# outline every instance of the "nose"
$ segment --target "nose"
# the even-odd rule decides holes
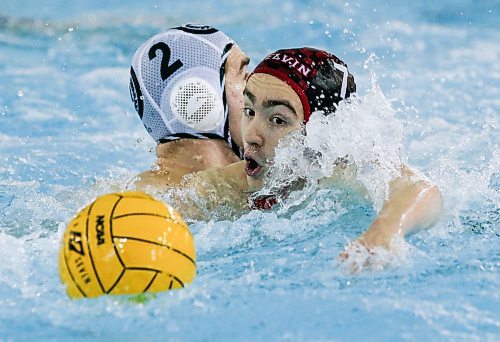
[[[254,147],[261,147],[264,141],[263,128],[262,120],[258,119],[258,113],[256,115],[245,123],[247,124],[242,127],[243,139],[246,145]]]

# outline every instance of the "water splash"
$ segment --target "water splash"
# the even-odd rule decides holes
[[[372,87],[364,96],[354,95],[347,100],[341,102],[333,115],[325,116],[320,112],[313,113],[306,127],[306,134],[297,130],[283,138],[278,145],[273,167],[270,169],[265,186],[257,195],[266,195],[284,187],[294,187],[299,181],[305,184],[308,190],[297,192],[292,196],[294,204],[299,204],[311,193],[317,191],[316,185],[320,179],[331,176],[335,168],[344,163],[356,165],[356,178],[367,189],[376,209],[380,209],[388,194],[389,182],[400,175],[400,164],[406,159],[403,153],[403,124],[396,116],[396,112],[382,92],[376,81],[375,75],[372,75]]]

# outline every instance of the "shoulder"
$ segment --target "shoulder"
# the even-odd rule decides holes
[[[243,160],[229,165],[225,167],[218,170],[218,171],[214,170],[211,172],[220,172],[221,176],[225,177],[227,182],[229,182],[232,186],[245,193],[249,191],[248,188],[249,188],[248,184],[247,177],[245,170],[245,161]]]
[[[144,190],[149,187],[161,189],[176,185],[180,183],[180,177],[178,177],[167,170],[149,170],[139,174],[133,179],[133,183],[136,189],[140,190]]]
[[[225,167],[215,168],[186,175],[182,180],[181,187],[194,189],[198,196],[205,199],[207,207],[213,208],[223,206],[227,206],[240,209],[240,211],[247,207],[247,195],[248,184],[246,179],[246,175],[244,171],[244,163],[238,162]]]
[[[214,186],[229,186],[242,192],[248,192],[248,185],[245,170],[245,161],[238,161],[240,162],[233,163],[224,167],[217,168],[213,168],[203,171],[198,172],[194,174],[193,178],[204,183],[208,183]]]

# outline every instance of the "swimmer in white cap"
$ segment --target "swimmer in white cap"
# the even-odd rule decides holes
[[[130,72],[130,94],[135,107],[147,131],[157,143],[156,151],[157,157],[156,167],[137,176],[135,184],[139,189],[148,186],[160,188],[178,184],[183,176],[187,174],[215,167],[221,167],[240,160],[242,141],[240,130],[243,102],[242,92],[246,81],[249,59],[235,43],[222,32],[210,26],[188,24],[183,26],[170,29],[151,38],[139,47],[134,56]]]
[[[277,198],[282,197],[281,188],[275,195],[253,198],[250,194],[260,189],[263,185],[273,161],[276,146],[281,138],[290,133],[299,130],[304,131],[312,112],[321,111],[326,115],[334,113],[339,102],[349,97],[356,89],[354,78],[348,71],[346,64],[335,56],[325,51],[311,48],[278,50],[261,61],[249,77],[244,91],[245,99],[244,115],[242,121],[242,133],[245,153],[243,161],[222,168],[200,172],[190,179],[187,185],[195,189],[202,196],[207,198],[207,206],[230,205],[239,209],[269,209],[277,202]],[[435,223],[440,216],[442,205],[442,198],[439,189],[432,182],[421,177],[407,166],[401,165],[400,176],[389,183],[389,193],[378,216],[366,231],[341,256],[347,258],[362,247],[372,250],[375,246],[390,249],[394,238],[403,237],[416,229],[429,227]],[[343,186],[347,185],[358,192],[363,190],[356,178],[356,165],[342,160],[337,163],[332,176],[324,183]]]

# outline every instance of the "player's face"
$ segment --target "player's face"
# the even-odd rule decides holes
[[[241,124],[245,154],[247,179],[251,190],[256,190],[262,187],[268,169],[275,155],[275,149],[279,140],[287,134],[302,127],[304,116],[302,105],[299,97],[291,87],[283,81],[273,76],[266,74],[258,73],[252,75],[248,80],[244,93],[244,114]]]
[[[240,129],[243,106],[243,91],[248,76],[247,67],[250,60],[244,53],[239,46],[235,44],[231,49],[226,62],[226,70],[225,75],[226,79],[225,84],[227,105],[228,103],[229,127],[231,136],[238,146],[242,147],[241,127]]]

